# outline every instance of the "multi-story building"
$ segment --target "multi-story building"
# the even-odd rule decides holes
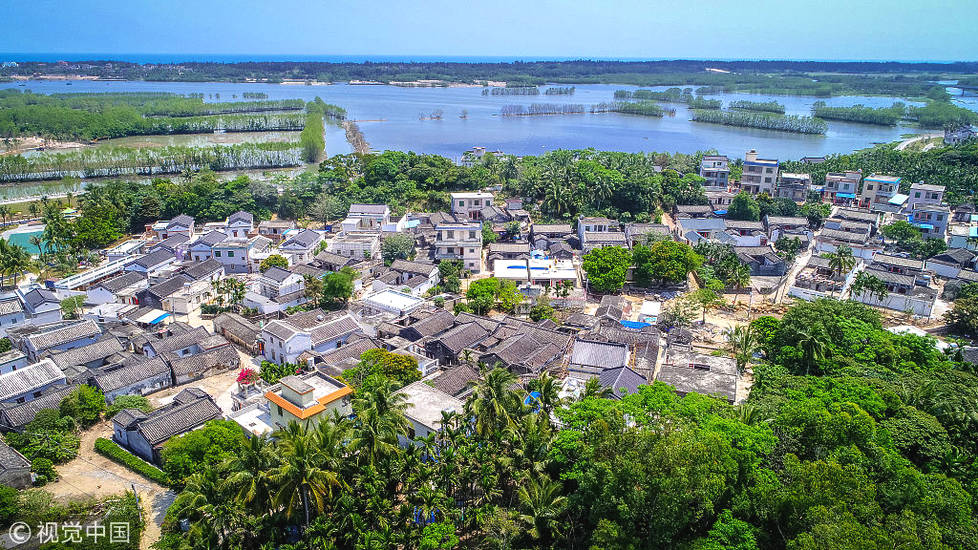
[[[380,231],[386,225],[391,224],[391,212],[389,207],[384,204],[351,204],[347,217],[341,224],[344,232],[349,231],[375,230]]]
[[[265,255],[271,244],[270,240],[259,235],[248,238],[233,238],[220,231],[212,231],[195,240],[189,247],[190,255],[194,260],[201,262],[213,258],[222,264],[226,273],[245,273],[257,270],[257,255]]]
[[[741,183],[741,189],[752,194],[767,193],[772,196],[777,185],[779,171],[779,161],[776,159],[761,159],[755,150],[751,150],[746,153],[742,172]]]
[[[345,233],[334,238],[328,243],[327,252],[355,260],[371,259],[376,257],[380,254],[381,238],[379,232],[359,232],[355,233]]]
[[[887,203],[893,196],[899,192],[901,178],[897,176],[871,174],[864,179],[862,188],[859,194],[859,202],[860,206],[868,208],[877,203]]]
[[[810,174],[798,173],[782,173],[780,177],[780,182],[775,193],[776,197],[790,199],[796,202],[805,202],[811,189],[811,178]]]
[[[296,227],[295,222],[287,220],[265,220],[258,223],[258,234],[264,237],[275,243],[279,242],[284,238],[284,234]]]
[[[342,416],[352,415],[351,398],[353,391],[349,386],[325,374],[315,372],[303,376],[291,375],[282,378],[279,383],[273,386],[264,395],[268,402],[269,414],[272,425],[278,429],[284,428],[292,422],[297,422],[311,428],[318,424],[320,420],[333,418],[335,412]]]
[[[946,235],[950,213],[948,206],[939,204],[934,204],[918,203],[915,208],[909,211],[908,217],[908,221],[917,227],[925,238],[937,238],[944,239]]]
[[[444,222],[436,225],[435,255],[438,260],[447,259],[462,260],[465,269],[474,272],[481,272],[482,254],[482,227],[480,223],[474,222],[464,222],[458,223]]]
[[[823,200],[827,200],[833,204],[839,204],[850,205],[855,201],[862,179],[862,171],[859,170],[836,173],[827,173],[825,179],[825,184],[823,190]]]
[[[487,206],[492,206],[493,202],[493,197],[492,193],[484,192],[457,192],[451,194],[451,213],[459,217],[474,220],[479,220],[481,216],[481,210]]]
[[[309,261],[314,257],[316,250],[324,239],[323,235],[317,231],[308,229],[304,229],[288,238],[279,246],[279,250],[287,257],[291,258],[293,264],[305,263]]]
[[[912,183],[909,192],[909,197],[908,208],[911,210],[917,209],[918,205],[941,205],[943,201],[945,190],[945,186],[940,185],[928,184],[921,182]]]
[[[702,158],[699,172],[700,176],[707,180],[702,184],[709,190],[726,190],[729,183],[729,159],[723,155],[707,155]]]
[[[238,211],[229,216],[225,223],[225,232],[229,237],[245,239],[250,235],[254,228],[254,222],[253,215],[247,212],[242,211]]]

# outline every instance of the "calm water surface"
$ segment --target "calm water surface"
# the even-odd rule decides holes
[[[846,152],[897,139],[904,134],[919,131],[908,127],[891,128],[831,121],[824,137],[766,130],[737,128],[690,121],[686,106],[676,105],[675,117],[656,118],[613,113],[524,117],[502,117],[498,115],[503,104],[570,103],[591,104],[612,101],[614,90],[636,88],[618,85],[578,85],[574,96],[482,96],[480,87],[440,88],[405,88],[390,86],[336,85],[316,86],[265,84],[161,82],[116,82],[74,81],[70,87],[63,81],[30,81],[22,88],[36,93],[150,91],[205,94],[207,101],[240,100],[243,92],[264,92],[272,99],[300,98],[308,100],[317,96],[345,108],[352,120],[357,120],[373,150],[410,150],[458,158],[466,149],[479,145],[513,154],[528,155],[560,148],[588,148],[634,152],[651,151],[684,152],[711,149],[739,158],[747,149],[754,148],[764,155],[781,159]],[[807,115],[817,98],[745,94],[722,94],[709,97],[723,100],[725,105],[733,100],[777,101],[785,105],[788,114]],[[872,106],[890,106],[895,98],[848,96],[825,99],[829,105],[847,106],[860,103]],[[327,132],[327,153],[333,154],[350,152],[342,128],[328,127]],[[419,120],[438,109],[444,112],[442,120]],[[963,105],[978,110],[978,102],[969,100]],[[17,83],[2,83],[1,88],[19,87]],[[464,109],[469,115],[464,119],[458,117]]]

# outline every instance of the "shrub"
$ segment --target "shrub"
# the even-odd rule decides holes
[[[5,485],[0,485],[0,525],[6,525],[19,513],[19,500],[18,491]]]
[[[104,395],[97,389],[86,385],[82,385],[62,400],[59,408],[62,416],[69,416],[75,419],[80,426],[87,427],[97,423],[106,407]]]
[[[98,438],[95,443],[94,448],[96,452],[117,463],[126,467],[150,480],[165,486],[170,486],[170,480],[164,472],[155,466],[143,460],[124,449],[114,442],[104,438]]]
[[[54,470],[52,461],[46,458],[38,457],[39,458],[34,458],[31,464],[31,471],[36,474],[36,482],[38,485],[42,485],[49,481],[54,481],[57,477],[57,472]]]

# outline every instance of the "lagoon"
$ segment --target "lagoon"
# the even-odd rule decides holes
[[[738,158],[748,149],[755,149],[765,156],[787,160],[847,152],[899,139],[902,135],[921,131],[909,126],[887,127],[829,121],[826,135],[805,135],[769,130],[729,127],[691,121],[685,105],[668,105],[676,109],[675,116],[659,118],[613,113],[512,117],[498,116],[503,105],[541,103],[579,103],[587,105],[612,101],[615,89],[638,89],[622,85],[578,85],[573,96],[483,96],[481,87],[412,88],[384,85],[319,85],[75,80],[70,87],[63,81],[27,81],[22,88],[17,82],[0,83],[0,88],[15,88],[41,93],[116,92],[157,91],[183,94],[203,93],[207,102],[241,99],[244,92],[264,92],[271,99],[301,98],[309,101],[317,96],[348,110],[349,119],[357,122],[373,150],[402,150],[438,154],[457,160],[466,149],[478,145],[516,155],[532,155],[556,149],[590,148],[631,152],[692,152],[711,149]],[[898,98],[884,97],[848,96],[829,98],[736,93],[707,96],[722,100],[725,106],[732,100],[777,101],[785,105],[788,115],[808,115],[814,101],[823,100],[834,106],[847,106],[859,103],[875,107],[891,105]],[[341,127],[326,126],[328,155],[352,152]],[[441,120],[422,119],[436,111],[444,112]],[[133,142],[153,141],[157,138],[132,137],[124,139]],[[978,110],[976,102],[968,101],[961,105]]]

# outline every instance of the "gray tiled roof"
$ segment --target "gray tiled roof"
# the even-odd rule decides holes
[[[924,262],[921,260],[879,253],[878,253],[873,256],[873,263],[889,265],[917,270],[922,270],[924,267]]]
[[[90,362],[98,360],[102,360],[116,353],[124,351],[124,348],[117,338],[113,337],[105,337],[94,343],[55,354],[53,354],[50,358],[57,366],[63,369],[70,366],[83,365]]]
[[[621,367],[606,369],[601,372],[598,376],[600,382],[603,387],[610,388],[614,397],[619,399],[628,394],[636,393],[638,390],[638,386],[648,384],[647,380],[642,376],[626,366]],[[624,388],[624,393],[620,390]]]
[[[24,294],[24,301],[27,306],[33,310],[34,310],[43,303],[60,303],[56,295],[52,292],[45,289],[36,288]]]
[[[304,229],[281,244],[279,248],[289,248],[293,247],[304,248],[309,248],[315,245],[321,240],[321,235],[313,230]]]
[[[178,403],[152,412],[144,419],[137,421],[138,430],[154,448],[172,437],[186,432],[214,419],[222,418],[222,411],[208,396],[182,404]]]
[[[174,357],[170,354],[166,354],[174,376],[183,376],[196,373],[202,375],[214,367],[227,368],[234,368],[241,362],[237,352],[229,343],[228,344],[189,356],[183,357]]]
[[[426,276],[429,276],[433,269],[437,269],[436,265],[428,263],[404,260],[395,260],[390,267],[391,270],[407,273],[412,273]]]
[[[170,250],[160,249],[143,256],[134,261],[133,264],[148,269],[159,265],[171,260],[174,260],[174,255]]]
[[[191,244],[193,246],[204,245],[211,247],[227,239],[227,235],[220,231],[210,231],[199,238]]]
[[[197,262],[183,269],[182,273],[194,280],[199,280],[208,277],[219,270],[223,269],[223,264],[212,258],[210,258],[202,262]]]
[[[104,281],[95,286],[103,288],[111,293],[115,293],[144,281],[146,278],[144,274],[136,271],[127,271],[122,274]]]
[[[154,250],[158,248],[165,248],[174,251],[181,245],[188,242],[190,240],[188,236],[181,234],[176,234],[161,241],[152,247]]]
[[[229,313],[223,313],[214,318],[213,323],[216,331],[223,330],[240,339],[246,342],[253,342],[260,331],[259,327],[238,314],[227,312]]]
[[[130,386],[165,373],[169,375],[170,369],[161,357],[157,356],[94,376],[96,384],[103,393],[109,392]]]
[[[871,266],[864,271],[867,275],[875,277],[887,283],[911,287],[915,286],[915,276],[904,275],[880,269],[876,269]]]
[[[473,322],[459,325],[437,336],[434,340],[440,343],[451,352],[456,354],[467,348],[477,344],[489,336],[490,332],[478,324]]]
[[[349,209],[349,215],[355,215],[359,214],[364,215],[383,215],[388,210],[388,206],[384,204],[363,204],[357,203],[351,205]]]
[[[0,471],[4,471],[22,469],[30,469],[31,463],[26,458],[0,439]]]
[[[834,240],[856,244],[865,244],[869,239],[869,235],[865,233],[855,233],[847,231],[835,230],[826,228],[821,231],[819,238],[822,240],[827,239]]]
[[[172,277],[154,285],[149,287],[148,292],[160,299],[169,297],[183,289],[185,285],[193,281],[183,273],[179,273]]]
[[[29,335],[27,339],[35,350],[39,351],[48,349],[56,346],[99,335],[101,332],[95,322],[90,320],[85,320],[48,331]]]
[[[330,340],[359,331],[360,327],[351,316],[346,315],[336,319],[332,320],[321,326],[313,328],[310,332],[313,347],[327,340]]]
[[[21,395],[35,391],[48,385],[65,379],[65,374],[53,361],[46,359],[32,365],[0,375],[0,402]]]
[[[196,327],[189,331],[169,336],[159,340],[150,340],[148,344],[156,354],[162,354],[168,352],[186,348],[199,343],[210,335],[206,328],[202,327]]]
[[[265,271],[262,276],[278,283],[285,281],[289,277],[293,275],[292,271],[275,266],[273,266]]]
[[[23,308],[18,298],[12,298],[10,299],[0,300],[0,315],[10,315],[23,312]]]
[[[229,225],[236,222],[243,222],[249,224],[253,224],[253,215],[247,212],[242,211],[238,211],[230,215],[227,221]]]
[[[462,393],[481,378],[477,370],[466,364],[462,364],[445,371],[431,381],[435,388],[453,396],[457,396]]]
[[[412,332],[416,332],[419,337],[433,336],[452,327],[455,322],[455,317],[449,312],[443,309],[439,309],[424,318],[417,321],[401,331],[402,335]]]
[[[534,234],[540,233],[553,234],[569,234],[573,232],[569,224],[533,224],[532,229]]]
[[[166,228],[169,229],[175,226],[189,227],[195,221],[193,217],[185,214],[180,214],[172,219],[168,222]]]
[[[120,426],[127,427],[136,421],[146,418],[147,414],[138,409],[123,409],[114,416],[111,419]]]
[[[264,326],[262,330],[283,341],[287,341],[300,331],[300,330],[281,320],[273,320]]]
[[[627,347],[623,344],[576,339],[569,361],[571,365],[603,369],[608,368],[613,368],[627,365],[629,352]]]
[[[8,428],[19,428],[33,421],[39,411],[45,409],[57,409],[64,398],[78,387],[70,384],[69,386],[58,386],[45,391],[42,396],[31,401],[22,404],[8,403],[2,405],[3,415]]]

